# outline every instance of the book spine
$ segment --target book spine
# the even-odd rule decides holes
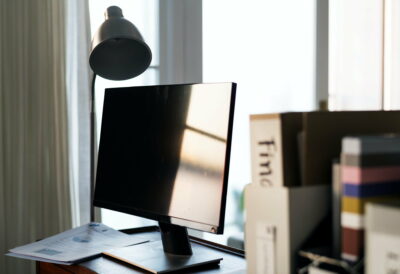
[[[370,197],[374,197],[378,196],[389,195],[393,193],[400,193],[400,180],[396,181],[388,182],[382,182],[366,184],[351,184],[343,183],[343,192],[345,196],[350,197],[355,197],[360,199]]]
[[[400,139],[399,135],[376,135],[374,136],[361,136],[347,137],[343,138],[342,143],[343,152],[345,152],[348,154],[360,155],[360,154],[364,155],[382,153],[390,154],[391,153],[400,153]]]
[[[283,175],[283,167],[281,123],[281,116],[277,114],[278,115],[254,115],[250,116],[250,131],[251,151],[252,183],[266,187],[285,186]]]
[[[345,161],[342,166],[342,177],[343,183],[350,184],[372,184],[387,183],[391,182],[400,181],[400,165],[394,166],[389,166],[383,167],[385,166],[375,167],[366,167],[348,166]]]
[[[333,232],[332,242],[333,252],[335,257],[340,257],[341,247],[341,203],[342,189],[340,171],[341,167],[339,162],[334,162],[332,166],[332,220],[333,228],[332,232]]]
[[[353,197],[349,196],[344,193],[342,199],[342,212],[352,213],[357,214],[364,215],[365,211],[365,207],[367,203],[376,202],[386,202],[400,197],[399,195],[392,195],[392,194],[384,196],[377,196],[365,198],[359,197]]]
[[[343,159],[343,164],[346,166],[365,168],[368,167],[395,166],[400,166],[400,153],[382,153],[361,155],[346,153]]]
[[[342,258],[350,261],[354,261],[358,260],[363,252],[364,244],[364,230],[362,229],[355,229],[351,228],[345,227],[342,230]]]

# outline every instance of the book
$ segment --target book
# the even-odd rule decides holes
[[[365,207],[367,203],[374,202],[383,202],[392,200],[398,198],[400,198],[399,194],[395,195],[377,196],[365,198],[361,197],[355,197],[347,196],[345,192],[342,197],[342,212],[352,213],[357,214],[363,215],[365,212]]]
[[[393,193],[400,193],[400,180],[396,181],[386,182],[371,183],[367,184],[351,184],[343,183],[343,194],[348,197],[356,197],[360,198],[373,197],[385,195],[389,195]]]
[[[355,165],[350,166],[346,160],[350,156],[345,154],[344,153],[342,160],[342,178],[344,183],[357,185],[364,184],[375,184],[392,182],[400,180],[400,165],[377,166],[363,167],[353,166]]]
[[[341,249],[341,206],[342,188],[340,172],[340,163],[338,159],[334,159],[332,166],[332,248],[334,257],[340,257]]]
[[[251,161],[252,182],[259,185],[268,187],[275,186],[283,186],[298,185],[299,182],[297,146],[296,136],[301,129],[302,113],[278,113],[276,114],[258,114],[250,116]]]
[[[361,254],[364,247],[364,230],[362,229],[357,229],[345,227],[343,227],[342,232],[342,258],[349,261],[356,261],[360,258],[359,254]]]
[[[355,213],[344,211],[342,211],[341,216],[341,226],[347,228],[360,229],[358,230],[364,229],[365,225],[364,214]]]
[[[393,134],[387,134],[388,135],[354,136],[349,136],[343,139],[342,147],[342,151],[347,154],[354,155],[364,154],[362,155],[381,153],[400,153],[400,138]]]
[[[368,167],[391,166],[396,166],[400,165],[400,153],[377,153],[375,154],[367,154],[363,155],[351,154],[345,154],[342,160],[345,166],[352,167],[350,166],[363,168]]]

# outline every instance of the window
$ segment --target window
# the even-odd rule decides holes
[[[273,1],[257,0],[248,1],[240,0],[226,0],[212,1],[204,0],[203,5],[203,82],[209,82],[232,81],[237,82],[237,95],[227,204],[225,232],[223,237],[215,236],[205,232],[204,236],[215,241],[225,242],[231,236],[243,232],[242,194],[244,186],[251,182],[250,165],[249,114],[285,111],[305,111],[315,109],[315,1],[311,0],[300,1],[296,0]]]
[[[399,59],[400,31],[399,25],[400,19],[400,6],[399,1],[391,0],[358,0],[352,1],[338,0],[329,2],[330,17],[329,22],[330,27],[329,34],[329,86],[330,110],[361,110],[398,109],[400,105],[399,80],[398,76],[400,65]]]
[[[330,109],[335,110],[376,110],[381,109],[382,103],[383,73],[382,75],[383,55],[382,43],[383,33],[382,23],[383,17],[383,4],[379,1],[362,0],[354,1],[339,0],[337,1],[330,1],[329,5],[330,11],[329,50],[329,89]]]

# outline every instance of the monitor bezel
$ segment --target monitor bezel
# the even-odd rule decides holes
[[[225,157],[223,180],[221,203],[218,226],[211,224],[202,223],[195,220],[189,220],[177,217],[169,216],[147,211],[146,210],[123,206],[113,203],[96,199],[95,190],[94,193],[93,204],[94,206],[112,210],[165,223],[173,224],[197,230],[218,234],[222,234],[224,230],[225,213],[226,207],[228,185],[232,139],[236,96],[236,88],[237,84],[233,82],[225,82],[223,83],[193,83],[183,84],[161,85],[139,86],[115,88],[106,88],[105,93],[115,90],[149,87],[161,87],[202,85],[223,84],[231,84],[231,96],[230,100],[228,128]],[[101,135],[100,133],[99,151],[101,144]],[[103,116],[102,118],[102,124],[103,122]],[[97,176],[97,169],[96,174]]]

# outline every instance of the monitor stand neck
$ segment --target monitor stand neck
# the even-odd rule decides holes
[[[159,222],[159,224],[164,252],[173,255],[183,255],[190,256],[193,254],[192,252],[191,243],[190,245],[187,229],[186,227],[177,226],[177,225]]]

